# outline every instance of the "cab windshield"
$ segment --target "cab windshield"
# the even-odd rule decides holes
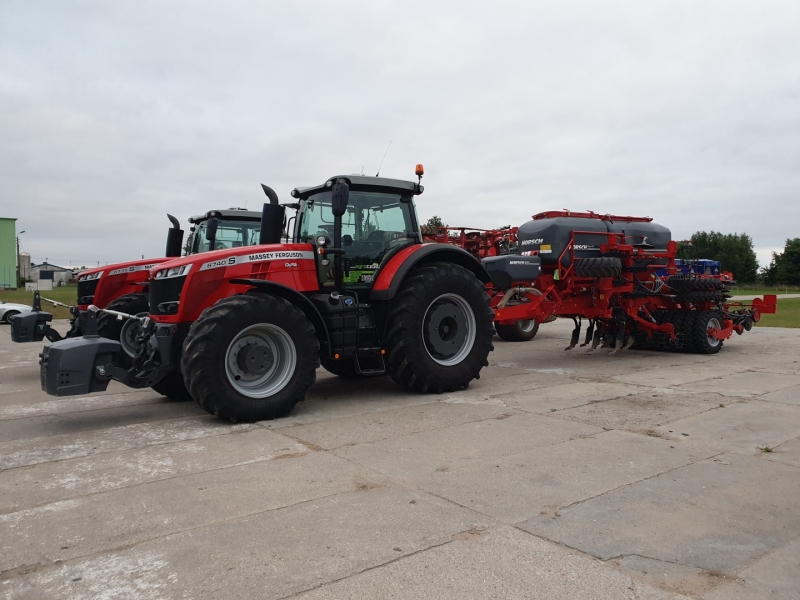
[[[351,191],[346,211],[342,218],[341,243],[346,263],[345,282],[352,284],[371,284],[373,275],[388,254],[397,248],[413,243],[416,231],[410,202],[399,194],[378,192]],[[297,241],[315,244],[318,236],[327,236],[333,243],[334,235],[334,220],[331,204],[331,191],[326,191],[312,196],[306,201],[305,209],[300,211],[300,221],[297,227]]]
[[[260,235],[261,222],[252,220],[248,221],[224,220],[220,219],[214,241],[214,248],[210,247],[211,242],[206,239],[206,234],[208,221],[204,221],[197,226],[190,243],[190,254],[195,254],[215,250],[228,249],[254,245],[258,244]]]

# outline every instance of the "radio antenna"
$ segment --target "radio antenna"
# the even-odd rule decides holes
[[[376,177],[378,177],[384,161],[391,145],[392,141],[390,140],[389,144],[379,166],[378,172],[376,173]]]

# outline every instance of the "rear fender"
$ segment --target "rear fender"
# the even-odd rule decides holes
[[[330,347],[330,339],[327,327],[319,311],[306,296],[287,286],[272,281],[256,279],[236,279],[229,280],[232,284],[252,286],[249,291],[269,294],[283,298],[301,309],[313,324],[324,353],[328,354]]]
[[[443,262],[457,264],[469,270],[484,284],[489,283],[490,277],[478,259],[459,247],[450,244],[432,243],[414,245],[397,252],[380,270],[378,274],[370,296],[370,301],[387,301],[394,298],[407,275],[413,270],[426,264],[437,262]]]

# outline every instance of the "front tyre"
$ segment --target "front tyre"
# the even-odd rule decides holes
[[[493,350],[492,339],[494,333],[493,318],[489,297],[480,281],[468,269],[449,263],[433,263],[414,270],[403,283],[389,310],[386,341],[388,372],[397,383],[414,391],[441,393],[466,388],[473,379],[479,378],[480,370],[488,364],[488,353]]]
[[[314,383],[319,363],[319,343],[312,324],[301,310],[284,299],[267,295],[255,294],[225,298],[204,311],[192,325],[183,346],[181,369],[190,394],[205,411],[233,422],[269,420],[289,414],[296,403],[303,400],[308,389]]]
[[[115,365],[129,370],[136,352],[136,339],[139,329],[139,321],[128,319],[118,320],[116,316],[100,312],[97,321],[97,329],[99,337],[119,341],[123,351],[116,354]],[[105,308],[116,311],[139,316],[146,316],[149,311],[149,298],[146,294],[135,293],[122,296],[109,303]]]
[[[514,342],[521,342],[528,341],[534,338],[538,331],[539,325],[534,319],[518,321],[512,325],[503,325],[499,324],[495,325],[498,336],[505,341]]]

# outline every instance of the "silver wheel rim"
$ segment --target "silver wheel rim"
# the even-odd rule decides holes
[[[262,323],[248,327],[237,334],[228,346],[225,356],[225,370],[229,383],[238,393],[251,398],[264,398],[276,394],[286,386],[294,374],[297,358],[295,345],[288,333],[276,325]]]
[[[711,318],[708,322],[706,329],[722,329],[720,321],[716,318]],[[722,341],[717,338],[707,333],[707,339],[710,347],[716,347]]]
[[[447,293],[439,296],[427,307],[422,320],[422,337],[426,350],[431,358],[437,363],[444,366],[454,366],[463,361],[470,352],[474,344],[476,335],[476,324],[475,317],[471,308],[467,301],[457,294]]]
[[[120,343],[124,352],[131,358],[135,357],[137,348],[136,345],[136,336],[138,335],[139,327],[141,322],[136,319],[125,319],[125,322],[122,327],[120,333]],[[148,316],[147,311],[136,315],[138,317]]]
[[[535,320],[531,319],[532,320],[522,320],[518,321],[518,326],[521,331],[525,333],[531,332],[534,328],[535,324]]]

